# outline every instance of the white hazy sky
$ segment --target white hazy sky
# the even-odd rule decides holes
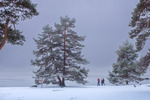
[[[53,27],[54,23],[59,23],[60,16],[68,16],[76,19],[76,26],[75,30],[79,35],[86,36],[86,40],[84,42],[85,48],[83,49],[83,53],[90,63],[87,67],[91,70],[89,75],[90,79],[96,80],[95,77],[107,77],[108,72],[111,68],[111,64],[115,62],[117,56],[115,52],[124,41],[128,39],[133,42],[135,40],[130,40],[128,33],[130,31],[130,27],[128,25],[131,19],[131,13],[136,6],[139,0],[31,0],[37,4],[37,8],[39,12],[39,16],[34,17],[31,19],[20,22],[17,28],[21,30],[26,38],[26,43],[22,46],[12,46],[7,43],[0,52],[0,86],[28,86],[34,84],[34,80],[32,78],[33,74],[32,72],[35,67],[31,65],[30,60],[34,58],[33,52],[36,48],[35,42],[33,41],[33,37],[37,38],[38,34],[42,32],[43,27],[48,24]]]

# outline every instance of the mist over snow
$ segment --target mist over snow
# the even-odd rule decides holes
[[[85,46],[82,53],[86,59],[91,63],[86,66],[90,70],[88,79],[86,79],[90,82],[86,85],[97,85],[97,78],[105,78],[106,84],[110,84],[107,79],[108,73],[112,69],[112,65],[116,60],[117,56],[115,52],[124,41],[128,39],[134,44],[135,40],[129,39],[128,33],[130,29],[128,25],[130,21],[131,17],[131,13],[136,6],[139,0],[43,0],[45,1],[37,0],[32,0],[32,2],[38,4],[37,8],[40,13],[39,16],[33,18],[25,21],[20,22],[16,27],[22,31],[25,36],[26,40],[23,46],[17,46],[6,44],[0,52],[0,87],[10,86],[17,86],[22,87],[27,86],[31,86],[34,84],[33,73],[36,69],[34,66],[32,66],[30,61],[36,57],[33,54],[33,50],[36,50],[36,46],[33,38],[37,38],[38,34],[42,32],[43,27],[48,24],[53,27],[54,23],[59,23],[60,16],[64,16],[68,15],[71,18],[75,17],[76,21],[75,26],[76,24],[75,31],[79,34],[77,35],[86,36],[85,42],[83,43]],[[150,77],[150,69],[145,76]],[[139,56],[145,54],[146,50],[144,50]],[[65,85],[76,85],[75,83],[71,83]],[[142,83],[149,83],[149,81],[146,81]],[[145,45],[148,46],[150,45]]]

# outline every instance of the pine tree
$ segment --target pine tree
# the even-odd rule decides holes
[[[124,84],[124,83],[128,84],[130,82],[138,82],[144,80],[140,77],[142,73],[141,72],[139,68],[140,68],[139,62],[136,61],[136,59],[138,56],[135,51],[133,45],[127,41],[122,45],[124,46],[120,46],[118,51],[116,52],[118,56],[117,60],[114,64],[113,62],[112,68],[113,66],[113,70],[114,71],[110,72],[109,73],[108,81],[109,79],[110,83],[115,84]]]
[[[130,33],[129,32],[130,38],[135,38],[136,36],[136,47],[137,51],[141,51],[143,48],[147,40],[149,39],[150,35],[150,0],[140,0],[140,1],[137,5],[137,6],[134,10],[132,14],[132,16],[131,21],[129,25],[132,29]],[[146,67],[148,67],[150,63],[150,49],[149,51],[144,57],[140,58],[143,59],[141,63],[143,63],[141,67],[144,67],[146,71]]]
[[[81,68],[81,64],[88,64],[88,61],[82,57],[84,56],[81,55],[81,51],[84,46],[84,45],[81,44],[82,41],[84,41],[85,37],[79,36],[77,34],[73,29],[75,27],[74,22],[75,24],[75,19],[70,19],[70,18],[66,16],[66,17],[63,18],[62,16],[60,19],[60,24],[55,24],[56,30],[58,33],[62,34],[63,46],[61,47],[61,51],[63,51],[62,57],[63,59],[63,64],[62,75],[62,79],[60,83],[63,85],[61,86],[65,86],[65,80],[73,81],[77,81],[76,82],[84,84],[87,81],[83,80],[87,77],[87,71],[89,71],[84,68]]]
[[[29,0],[1,0],[0,3],[0,50],[2,49],[6,42],[7,40],[8,42],[9,43],[19,45],[23,45],[24,41],[25,41],[25,37],[20,33],[23,33],[18,30],[16,30],[15,25],[16,24],[21,20],[19,19],[23,20],[31,18],[34,16],[38,15],[38,13],[36,9],[36,5],[34,4]],[[14,30],[12,27],[13,24],[14,28]],[[11,26],[9,26],[10,24]]]
[[[47,26],[43,27],[43,31],[41,35],[40,33],[38,39],[34,39],[34,41],[35,41],[37,45],[37,49],[38,49],[37,51],[33,51],[33,52],[36,57],[36,59],[35,60],[31,60],[32,65],[37,66],[40,68],[35,72],[34,72],[36,76],[35,79],[35,83],[39,85],[39,84],[43,84],[44,83],[49,84],[51,81],[51,83],[55,83],[55,78],[54,74],[57,74],[57,70],[58,71],[56,67],[54,66],[57,64],[59,64],[57,59],[59,59],[59,51],[57,47],[59,46],[59,42],[57,42],[61,39],[58,38],[58,35],[56,35],[53,29],[51,29],[53,28],[48,26],[50,25],[45,25]]]
[[[48,79],[48,83],[57,84],[60,86],[65,86],[65,81],[75,81],[78,83],[85,84],[86,82],[85,78],[87,77],[88,72],[89,71],[84,68],[80,66],[88,64],[88,61],[81,55],[81,51],[84,46],[84,45],[81,44],[82,41],[84,41],[85,37],[79,36],[77,34],[73,29],[75,27],[74,22],[75,24],[75,19],[70,19],[70,18],[66,16],[67,17],[61,17],[60,20],[60,24],[55,24],[55,26],[56,30],[50,31],[50,30],[46,32],[45,27],[43,33],[39,39],[40,40],[35,40],[38,46],[38,51],[34,52],[34,53],[38,59],[38,57],[37,54],[41,56],[39,60],[32,61],[32,64],[36,66],[40,66],[39,70],[36,73],[36,77],[38,77],[38,73],[40,72],[40,74],[39,75],[45,79],[47,81]],[[45,39],[49,37],[51,37],[50,42],[48,39]],[[44,35],[44,34],[48,34],[49,32],[49,36]],[[43,50],[44,55],[40,52]],[[48,57],[44,57],[45,54]],[[46,68],[47,66],[48,70],[46,70],[45,66]],[[48,59],[46,61],[46,58],[50,58]],[[46,48],[47,48],[47,50],[43,49]],[[47,26],[47,30],[49,29]],[[38,78],[36,78],[37,80],[38,82]],[[50,64],[51,66],[47,65]]]

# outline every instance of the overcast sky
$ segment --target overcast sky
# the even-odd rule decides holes
[[[83,49],[83,53],[85,57],[91,63],[87,66],[92,71],[89,73],[95,73],[96,77],[106,77],[108,72],[111,68],[112,63],[114,63],[117,57],[115,52],[119,47],[122,43],[128,39],[131,41],[129,38],[128,32],[130,31],[130,27],[128,25],[131,19],[131,13],[136,6],[139,0],[31,0],[37,4],[37,8],[39,12],[39,16],[34,17],[31,19],[20,22],[17,28],[21,30],[26,38],[26,43],[22,46],[12,46],[7,43],[0,52],[0,86],[23,86],[32,85],[33,81],[32,76],[33,76],[32,72],[35,67],[31,66],[30,59],[34,59],[33,50],[36,50],[36,46],[34,41],[32,37],[37,38],[38,34],[42,32],[43,27],[48,24],[53,27],[55,23],[59,23],[61,15],[63,17],[67,15],[71,18],[76,18],[76,26],[75,31],[79,34],[77,35],[86,36],[86,38],[84,42],[85,48]],[[90,78],[94,74],[90,74]]]

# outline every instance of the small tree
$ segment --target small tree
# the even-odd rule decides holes
[[[135,51],[133,45],[127,41],[122,45],[124,46],[120,46],[119,50],[116,52],[118,56],[116,63],[113,63],[112,68],[113,66],[113,71],[111,72],[109,72],[109,76],[108,79],[110,82],[110,83],[114,84],[118,84],[116,83],[121,84],[125,83],[128,84],[130,82],[138,82],[143,80],[144,79],[140,78],[141,74],[142,74],[140,70],[139,72],[140,65],[136,60],[136,59],[138,56]]]
[[[56,30],[51,30],[53,29],[47,26],[43,28],[44,32],[40,35],[39,39],[34,41],[38,44],[37,45],[38,51],[34,51],[34,55],[35,54],[37,58],[33,61],[32,59],[32,64],[40,67],[38,71],[36,73],[35,71],[36,77],[37,80],[40,75],[40,77],[45,79],[45,82],[54,84],[58,84],[60,86],[65,86],[65,80],[71,81],[75,81],[82,84],[85,84],[86,82],[85,78],[87,77],[88,72],[89,71],[84,68],[81,67],[81,65],[89,64],[88,63],[88,61],[81,55],[81,51],[84,46],[80,42],[84,41],[84,38],[86,37],[78,36],[77,33],[72,29],[75,27],[74,22],[75,24],[75,19],[70,19],[70,18],[66,16],[66,17],[63,18],[62,16],[60,19],[60,24],[55,24],[55,26]]]
[[[137,5],[133,12],[132,11],[132,16],[131,21],[129,25],[132,29],[130,33],[129,32],[130,38],[136,38],[136,47],[137,51],[141,51],[143,48],[147,40],[149,40],[150,36],[150,13],[149,15],[150,11],[150,0],[140,0],[140,1]],[[143,59],[141,63],[143,63],[141,67],[145,68],[145,69],[149,66],[150,62],[150,49],[149,51],[144,57],[140,58]]]
[[[24,36],[23,36],[19,30],[16,30],[15,25],[15,24],[19,22],[20,18],[22,19],[20,20],[26,20],[24,19],[32,18],[34,16],[38,15],[38,13],[36,9],[36,5],[31,3],[31,1],[29,0],[1,0],[0,3],[0,50],[2,49],[6,42],[7,41],[12,44],[22,45],[25,40]],[[13,30],[11,26],[9,26],[9,23],[13,25],[14,25],[14,29]]]

